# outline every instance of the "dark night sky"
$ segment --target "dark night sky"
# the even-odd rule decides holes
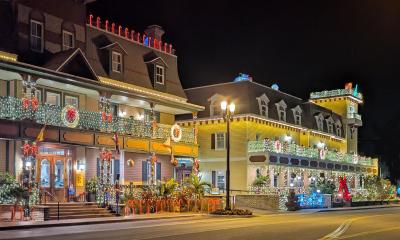
[[[141,32],[149,25],[154,24],[162,25],[166,32],[164,40],[173,44],[177,51],[181,81],[185,88],[215,83],[231,81],[240,72],[248,73],[253,76],[254,81],[268,85],[276,82],[283,91],[307,100],[310,91],[342,88],[346,82],[358,83],[360,91],[364,94],[365,103],[359,111],[363,116],[364,126],[359,130],[360,152],[369,155],[379,155],[392,169],[392,177],[400,176],[400,164],[394,165],[399,160],[400,132],[400,109],[398,105],[397,82],[400,78],[400,2],[381,0],[293,1],[229,1],[225,0],[203,1],[133,1],[99,0],[89,5],[88,12]]]

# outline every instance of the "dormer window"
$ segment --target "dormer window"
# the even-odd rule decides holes
[[[38,21],[32,20],[31,19],[30,26],[30,40],[31,50],[38,52],[43,52],[43,23]]]
[[[259,106],[259,112],[261,116],[268,117],[268,106],[269,100],[267,96],[265,95],[267,94],[262,94],[261,96],[257,98]]]
[[[118,52],[114,51],[112,51],[112,71],[117,73],[121,73],[122,71],[122,54]]]
[[[63,50],[66,50],[71,49],[75,47],[74,44],[75,43],[74,34],[68,31],[64,30],[63,31]]]
[[[281,101],[275,104],[277,108],[278,117],[280,121],[286,121],[286,110],[287,106],[285,102],[282,99]]]
[[[342,135],[342,125],[340,121],[338,119],[335,125],[336,127],[336,135],[339,137],[343,136]]]
[[[301,115],[302,114],[302,110],[298,104],[295,108],[292,108],[292,110],[294,118],[294,123],[297,125],[301,125],[302,120]]]
[[[319,131],[323,131],[323,125],[324,115],[323,117],[322,113],[319,114],[315,116],[315,117],[317,125],[317,127]]]
[[[164,85],[165,71],[164,67],[160,65],[156,65],[155,83],[156,82],[158,84]]]
[[[222,99],[224,99],[223,95],[215,94],[209,98],[208,101],[210,101],[210,117],[218,117],[222,116],[221,103]]]
[[[326,119],[328,133],[334,134],[333,133],[333,127],[334,121],[331,116],[330,117]]]

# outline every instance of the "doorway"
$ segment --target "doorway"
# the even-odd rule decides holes
[[[47,201],[57,201],[64,202],[67,198],[68,189],[69,183],[70,178],[69,167],[71,160],[64,156],[52,155],[40,155],[37,159],[37,174],[36,178],[38,181],[41,191],[46,191],[54,197],[47,197]]]

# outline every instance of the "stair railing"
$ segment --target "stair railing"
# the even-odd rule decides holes
[[[44,205],[48,204],[47,203],[47,197],[45,196],[49,196],[51,200],[57,201],[57,220],[60,220],[60,202],[58,198],[53,194],[49,192],[46,190],[42,189],[41,192],[40,203],[42,203],[42,197],[44,194]]]

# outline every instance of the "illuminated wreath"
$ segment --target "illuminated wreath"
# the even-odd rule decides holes
[[[175,142],[179,142],[181,140],[182,136],[182,129],[178,124],[174,124],[171,128],[171,139]]]
[[[72,128],[74,128],[78,125],[79,121],[79,112],[75,107],[70,105],[66,105],[62,110],[61,114],[61,118],[65,126]]]

